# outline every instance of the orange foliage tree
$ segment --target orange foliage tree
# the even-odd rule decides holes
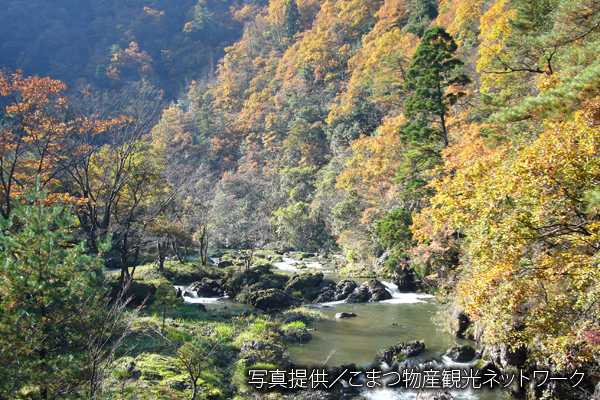
[[[63,94],[65,86],[62,82],[48,78],[32,77],[23,77],[21,70],[16,72],[0,71],[0,96],[4,104],[0,110],[0,212],[6,219],[11,213],[15,200],[20,198],[24,192],[32,187],[38,178],[40,187],[50,189],[52,193],[49,197],[50,202],[60,197],[66,200],[76,201],[59,188],[59,175],[68,165],[73,156],[84,150],[77,138],[84,134],[97,135],[120,123],[121,119],[100,120],[95,116],[76,118],[70,115],[66,99]]]

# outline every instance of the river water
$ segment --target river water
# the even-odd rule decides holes
[[[384,282],[394,298],[386,301],[369,303],[353,303],[335,302],[319,304],[307,304],[306,307],[317,309],[329,317],[329,320],[312,322],[312,338],[308,343],[289,347],[291,359],[298,366],[334,366],[349,363],[354,363],[368,368],[379,349],[387,348],[399,342],[422,340],[426,345],[425,351],[417,357],[422,360],[435,359],[449,369],[465,367],[465,364],[446,364],[449,360],[442,355],[455,344],[466,344],[476,347],[476,342],[459,339],[449,334],[438,331],[432,320],[440,308],[434,296],[413,293],[403,294],[398,292],[393,284]],[[497,400],[511,399],[506,392],[476,389],[450,391],[455,399],[466,400]],[[412,390],[392,389],[366,390],[364,396],[371,400],[414,400],[417,392]],[[189,302],[201,302],[209,309],[220,309],[224,307],[232,309],[246,309],[250,307],[231,300],[223,300],[199,298],[185,298]],[[284,257],[282,262],[273,264],[282,272],[291,273],[302,271],[295,268],[299,261]],[[331,279],[337,282],[345,278],[323,268],[320,263],[305,263],[307,267],[321,270],[327,279]],[[337,320],[334,315],[341,312],[356,313],[357,317]],[[367,279],[353,278],[359,285]]]

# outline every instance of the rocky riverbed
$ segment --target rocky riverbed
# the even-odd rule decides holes
[[[438,333],[430,318],[439,310],[434,296],[414,293],[400,293],[394,283],[373,279],[349,279],[336,275],[320,263],[313,261],[310,268],[303,268],[306,262],[285,257],[272,268],[267,265],[250,267],[247,271],[241,266],[230,265],[221,282],[205,279],[187,288],[186,302],[204,301],[208,308],[217,307],[235,308],[242,301],[255,308],[271,314],[290,307],[300,305],[317,310],[327,315],[330,319],[308,323],[310,340],[294,340],[294,344],[289,345],[289,364],[299,366],[327,365],[331,367],[349,364],[354,364],[363,369],[373,366],[384,370],[397,369],[404,365],[430,365],[442,368],[446,362],[450,367],[474,365],[472,354],[474,342],[457,338],[445,333]],[[360,397],[371,399],[415,399],[418,394],[422,400],[444,399],[448,398],[482,400],[509,398],[506,392],[466,391],[420,393],[414,390],[381,389],[360,391]],[[259,352],[262,344],[248,344],[247,351]],[[221,297],[201,298],[206,294],[212,294]],[[248,278],[250,290],[246,292],[245,283]],[[338,398],[323,394],[324,398]]]

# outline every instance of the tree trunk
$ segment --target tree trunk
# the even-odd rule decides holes
[[[158,261],[158,271],[162,273],[163,271],[164,273],[164,264],[166,257],[169,244],[168,242],[164,242],[162,243],[158,243],[157,245]]]
[[[47,372],[47,365],[46,360],[47,349],[44,344],[38,351],[39,357],[41,362],[40,365],[42,373]],[[48,324],[47,319],[46,308],[44,304],[40,304],[40,314],[44,323],[44,327],[43,331],[47,338],[48,333],[49,335],[50,327]],[[46,387],[47,381],[44,373],[42,380],[42,386],[40,386],[40,395],[41,399],[46,400],[48,399],[48,388]],[[40,297],[43,298],[43,296]]]
[[[197,384],[196,382],[192,382],[193,386],[193,392],[192,390],[191,400],[195,400],[197,395]]]

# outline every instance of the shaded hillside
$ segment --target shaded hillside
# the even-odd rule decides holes
[[[36,74],[62,80],[71,86],[78,80],[83,79],[102,88],[117,88],[125,81],[147,79],[164,89],[172,96],[188,80],[212,73],[218,60],[223,54],[223,48],[231,44],[241,36],[242,24],[231,18],[230,7],[240,5],[234,1],[177,0],[168,2],[154,1],[100,1],[62,0],[40,1],[36,0],[18,1],[8,0],[3,6],[3,11],[0,15],[0,66],[14,70],[20,68],[28,75]]]

